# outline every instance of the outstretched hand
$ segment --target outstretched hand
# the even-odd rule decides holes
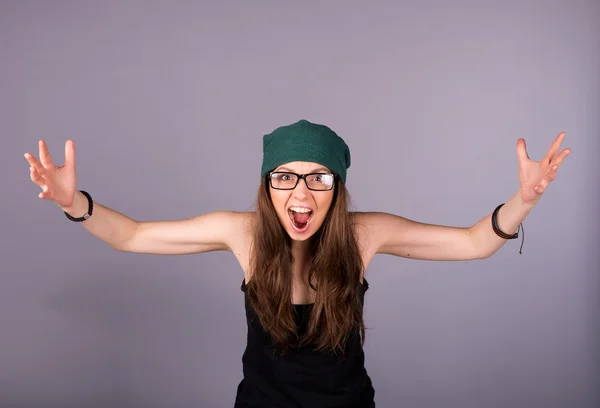
[[[572,149],[566,148],[559,152],[559,149],[565,136],[565,132],[561,132],[552,143],[545,157],[538,162],[531,160],[527,154],[525,140],[521,137],[517,142],[517,150],[519,169],[520,191],[524,203],[530,205],[535,205],[549,185],[556,177],[558,169]]]
[[[75,147],[73,141],[68,140],[65,145],[65,163],[61,166],[56,166],[52,160],[46,144],[43,140],[39,140],[39,160],[30,153],[23,154],[30,165],[30,179],[42,189],[38,196],[39,198],[46,199],[53,201],[61,207],[68,207],[73,203],[76,186]]]

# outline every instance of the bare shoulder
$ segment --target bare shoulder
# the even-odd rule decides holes
[[[251,246],[253,237],[253,232],[255,228],[256,216],[256,212],[237,212],[229,214],[230,218],[230,230],[228,236],[228,249],[234,254],[246,276],[249,264]]]
[[[357,235],[364,246],[374,253],[379,252],[392,234],[398,237],[398,234],[405,236],[415,232],[415,229],[421,225],[401,216],[383,212],[356,212],[354,215],[356,219],[356,227]]]
[[[254,223],[256,218],[254,212],[219,211],[197,217],[197,230],[199,231],[206,227],[206,230],[214,234],[214,241],[222,243],[221,250],[231,251],[238,257],[245,255],[245,249],[249,249]]]

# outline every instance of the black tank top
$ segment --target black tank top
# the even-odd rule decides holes
[[[285,408],[289,407],[300,408],[308,407],[313,408],[375,408],[373,387],[364,365],[364,354],[358,330],[352,333],[345,345],[343,355],[317,351],[309,347],[296,348],[282,356],[276,354],[271,347],[271,337],[262,327],[248,301],[247,288],[244,281],[241,288],[244,293],[247,325],[247,346],[242,357],[243,379],[238,386],[234,408]],[[299,333],[305,333],[312,305],[294,305],[297,325]],[[368,288],[368,282],[364,280],[360,290],[361,303],[364,303],[364,295]]]

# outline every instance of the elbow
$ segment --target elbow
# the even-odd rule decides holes
[[[470,259],[475,260],[481,260],[486,259],[492,256],[495,252],[495,250],[492,250],[488,247],[482,244],[482,240],[478,238],[477,234],[472,229],[468,229],[469,235],[470,249],[471,255]]]
[[[132,227],[133,228],[128,229],[128,233],[122,236],[110,243],[111,247],[116,250],[120,252],[124,252],[126,253],[131,252],[135,252],[136,240],[137,235],[138,237],[139,223],[136,222]]]
[[[489,258],[494,254],[492,253],[485,253],[480,255],[473,259],[480,260],[484,260]]]
[[[476,250],[475,253],[475,255],[473,259],[478,260],[482,260],[490,258],[491,256],[495,254],[496,251],[484,250]]]
[[[131,247],[130,245],[127,245],[127,242],[115,242],[113,243],[109,243],[110,247],[120,252],[132,252]]]
[[[133,252],[125,247],[126,246],[120,245],[111,245],[111,249],[112,248],[120,252],[128,253],[129,252]]]

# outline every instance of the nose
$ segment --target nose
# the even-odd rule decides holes
[[[306,183],[306,179],[301,179],[303,180],[299,180],[299,181],[295,188],[293,192],[294,196],[299,199],[303,199],[308,195],[310,190],[308,188]]]

